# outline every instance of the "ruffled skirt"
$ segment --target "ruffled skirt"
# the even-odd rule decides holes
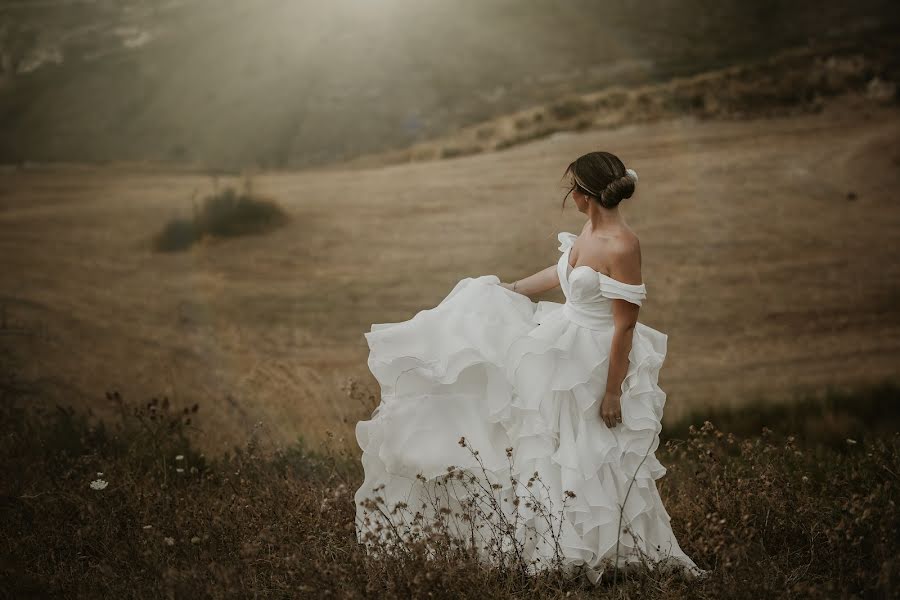
[[[581,570],[596,584],[607,567],[618,562],[619,569],[644,562],[659,567],[683,567],[687,576],[704,574],[678,545],[654,481],[667,472],[655,457],[666,395],[658,385],[658,375],[666,354],[667,335],[637,323],[621,395],[622,422],[610,429],[600,418],[599,404],[605,390],[613,328],[589,329],[567,319],[560,303],[532,300],[499,286],[496,275],[462,279],[439,305],[400,323],[375,324],[365,335],[370,349],[368,365],[381,387],[381,402],[369,420],[357,423],[356,434],[366,478],[355,494],[358,540],[367,544],[420,539],[439,522],[441,531],[476,548],[484,559],[499,563],[515,555],[534,571],[552,566]]]

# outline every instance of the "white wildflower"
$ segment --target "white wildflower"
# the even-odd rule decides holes
[[[152,525],[146,525],[141,529],[147,530],[151,530],[153,527]]]
[[[175,458],[176,461],[182,461],[184,458],[184,456],[182,455],[177,455]]]
[[[184,471],[184,469],[182,468],[176,468],[176,472],[181,473],[185,472]]]
[[[96,479],[90,483],[90,487],[95,490],[103,490],[108,486],[108,482],[104,480],[100,479]]]
[[[852,445],[857,443],[857,441],[853,439],[849,438],[847,438],[846,441],[847,443]]]
[[[165,537],[164,540],[165,544],[169,546],[173,546],[175,543],[175,541],[173,537]]]

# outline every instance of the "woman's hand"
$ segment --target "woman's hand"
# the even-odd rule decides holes
[[[613,394],[606,392],[600,404],[600,414],[602,419],[609,428],[612,428],[622,421],[621,408],[620,402],[621,398],[621,394]]]

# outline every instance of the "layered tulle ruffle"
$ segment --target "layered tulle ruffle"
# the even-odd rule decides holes
[[[686,567],[689,573],[702,573],[678,545],[654,482],[667,472],[655,457],[666,395],[657,383],[666,352],[667,336],[638,322],[634,330],[627,374],[621,386],[622,423],[611,429],[600,419],[600,402],[604,394],[613,328],[588,329],[568,319],[561,303],[535,302],[502,287],[495,276],[463,279],[437,307],[420,312],[407,322],[374,325],[366,337],[370,347],[369,366],[382,388],[382,401],[370,420],[358,423],[356,431],[366,479],[357,492],[357,530],[361,542],[381,516],[367,509],[365,499],[377,498],[389,511],[399,502],[416,511],[427,511],[429,483],[454,466],[484,474],[508,516],[518,511],[518,538],[525,544],[526,558],[538,568],[549,564],[557,543],[566,564],[582,567],[593,581],[598,581],[603,563],[619,557],[620,566],[639,560],[641,553],[653,560]],[[563,520],[549,523],[533,510],[533,502],[511,502],[517,495],[537,500]],[[451,504],[451,516],[470,488],[455,488]],[[469,449],[478,449],[479,465]],[[537,472],[540,480],[525,484]],[[464,435],[468,448],[457,443]]]

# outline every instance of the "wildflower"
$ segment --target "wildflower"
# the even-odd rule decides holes
[[[165,544],[169,546],[173,546],[175,543],[175,541],[173,537],[165,537],[164,540]]]
[[[201,544],[200,543],[201,539],[197,536],[195,536],[191,538],[191,543],[195,545]]]
[[[154,527],[151,525],[146,525],[141,528],[144,530],[150,530]]]
[[[96,479],[90,483],[90,487],[95,490],[103,490],[108,486],[108,482],[102,479]]]
[[[102,478],[104,475],[104,473],[102,472],[97,472],[96,475],[98,478]]]
[[[178,461],[182,461],[184,458],[184,456],[182,455],[177,455],[176,457],[175,455],[175,460]]]
[[[849,444],[853,445],[857,443],[857,441],[853,439],[847,437],[846,442]]]
[[[184,469],[182,468],[176,468],[176,472],[181,473],[185,472],[184,471]]]

